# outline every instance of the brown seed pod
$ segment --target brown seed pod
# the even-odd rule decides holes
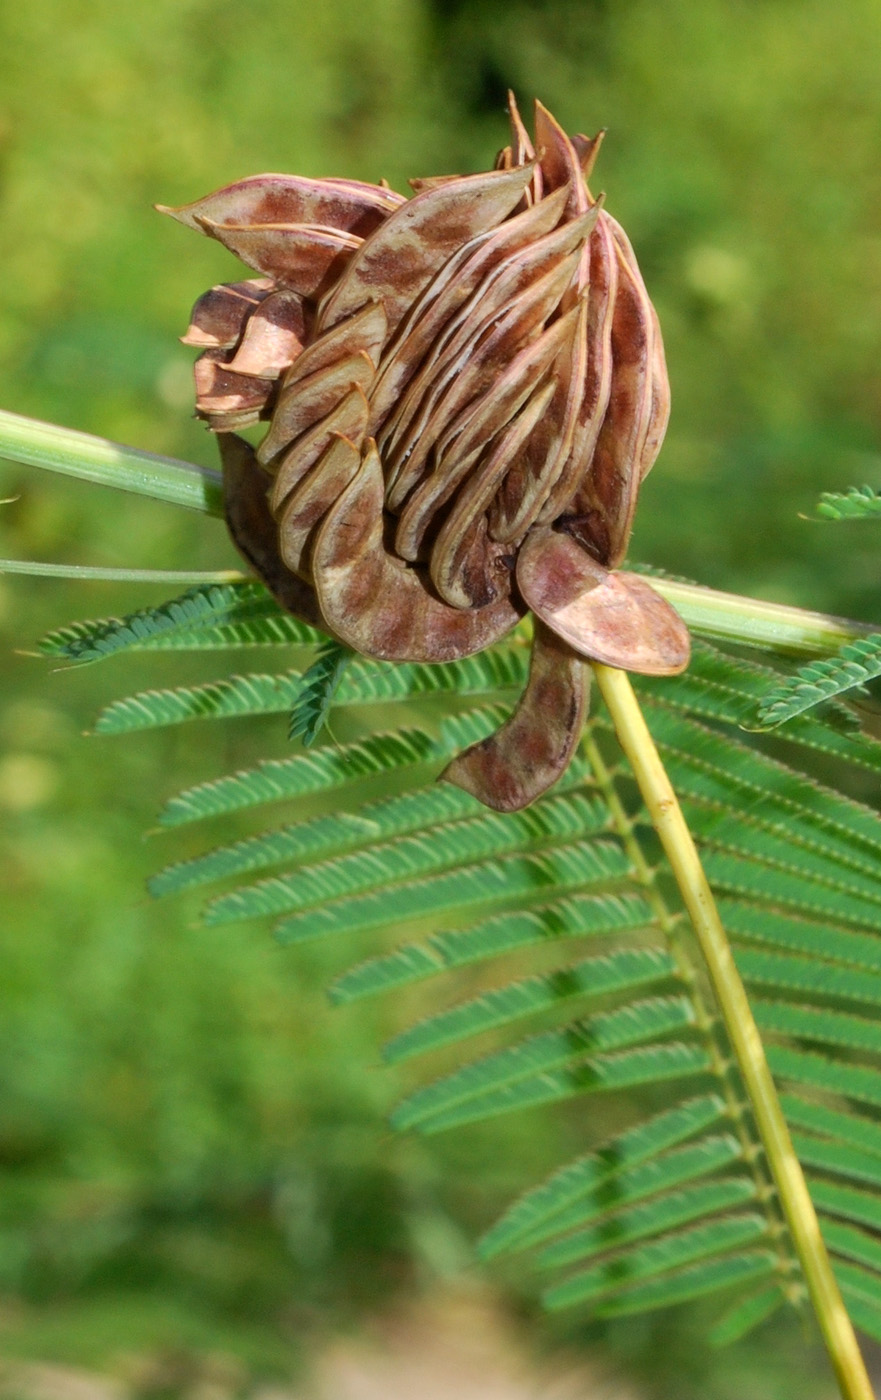
[[[438,663],[467,655],[498,641],[530,609],[536,616],[531,676],[516,712],[497,734],[455,760],[445,775],[496,808],[516,809],[533,800],[563,772],[578,740],[587,701],[585,657],[648,674],[674,674],[688,665],[689,635],[675,612],[641,578],[614,571],[626,552],[640,483],[655,460],[667,422],[669,395],[660,331],[627,237],[586,185],[602,137],[567,136],[542,104],[536,102],[534,147],[511,97],[512,142],[486,174],[415,179],[411,199],[361,182],[263,175],[240,181],[184,208],[163,211],[223,243],[261,276],[209,291],[196,304],[184,342],[203,348],[196,366],[196,411],[220,437],[229,527],[238,547],[283,606],[370,657]],[[233,430],[266,419],[269,430],[256,453]]]

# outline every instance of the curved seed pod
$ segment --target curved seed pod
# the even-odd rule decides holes
[[[538,620],[535,626],[529,675],[525,690],[512,716],[493,734],[459,754],[439,776],[466,790],[486,805],[498,811],[517,811],[536,799],[564,773],[581,738],[589,695],[589,673],[583,659]]]
[[[239,547],[282,603],[366,655],[395,660],[443,661],[467,655],[497,640],[530,608],[536,616],[533,665],[521,705],[499,733],[452,764],[447,776],[502,810],[526,805],[560,774],[577,739],[586,700],[584,657],[654,674],[671,674],[688,664],[688,635],[677,616],[642,578],[612,571],[625,554],[640,484],[655,459],[666,427],[669,398],[661,335],[628,238],[586,186],[603,136],[569,136],[542,104],[536,104],[534,141],[510,98],[511,137],[492,172],[414,180],[412,199],[359,182],[265,175],[231,185],[171,214],[186,225],[219,240],[266,276],[211,290],[195,306],[186,339],[205,351],[196,366],[197,410],[218,433],[266,418],[270,427],[256,454],[245,444],[224,446],[229,524]]]
[[[337,400],[333,409],[297,438],[280,462],[271,491],[269,504],[273,513],[283,509],[288,496],[322,454],[335,435],[343,435],[360,446],[365,433],[368,417],[368,404],[363,391],[356,385]]]
[[[514,165],[529,163],[535,160],[536,152],[520,114],[513,91],[509,89],[508,94],[509,117],[512,134],[512,146],[506,149],[510,152],[510,159]],[[545,191],[545,184],[542,166],[536,163],[532,180],[525,196],[535,204],[542,198]]]
[[[558,224],[566,202],[566,191],[559,192],[471,240],[443,266],[401,324],[383,359],[382,370],[371,396],[372,426],[378,426],[386,421],[402,390],[429,353],[433,351],[432,360],[436,360],[440,337],[464,303],[474,294],[487,274],[501,262],[522,248],[531,247]]]
[[[476,453],[508,423],[530,396],[537,381],[544,378],[568,335],[578,312],[574,311],[556,321],[516,355],[494,385],[466,407],[446,430],[444,437],[437,447],[438,467],[413,494],[401,514],[396,537],[396,548],[405,558],[418,559],[426,531],[438,506],[446,503],[466,475]],[[497,347],[495,333],[485,353],[491,372],[504,354],[506,346]],[[531,319],[533,331],[541,322],[542,301],[539,297],[537,308],[526,304],[523,312]],[[503,319],[499,324],[500,338],[513,332]],[[517,326],[517,342],[523,339],[523,331]],[[554,279],[557,274],[552,272],[543,282]],[[444,451],[449,451],[449,460],[443,461]]]
[[[197,360],[194,367],[196,394],[196,412],[213,426],[221,426],[224,431],[258,422],[263,414],[273,388],[272,380],[240,375],[228,369],[224,361],[224,351],[207,350]]]
[[[447,501],[465,473],[468,454],[477,451],[502,429],[530,395],[537,380],[544,377],[570,330],[571,315],[541,330],[571,274],[571,264],[562,263],[517,300],[473,348],[467,364],[433,406],[420,435],[391,466],[392,474],[397,460],[403,463],[389,500],[393,506],[405,498],[395,545],[407,558],[417,558],[428,519],[426,512]],[[426,474],[422,468],[433,449],[433,469]]]
[[[325,227],[293,224],[269,224],[257,227],[217,224],[206,218],[201,221],[208,232],[249,266],[272,277],[282,286],[289,288],[304,297],[314,297],[337,279],[343,267],[362,244],[362,240],[349,234]]]
[[[366,390],[372,379],[385,334],[385,317],[381,306],[370,304],[359,312],[311,343],[288,369],[283,381],[269,430],[258,450],[258,459],[266,466],[288,448],[295,437],[310,425],[303,411],[304,400],[309,400],[312,421],[332,407],[332,399],[324,400],[320,386],[336,384],[340,398],[354,382]],[[348,363],[354,374],[339,373],[339,366]]]
[[[245,178],[190,204],[175,208],[157,204],[156,209],[197,230],[206,231],[207,226],[286,224],[324,225],[366,237],[404,201],[390,189],[345,179],[319,180],[287,175],[265,174]]]
[[[562,344],[554,365],[554,393],[547,407],[505,478],[499,491],[494,513],[494,534],[497,539],[512,541],[522,539],[545,505],[572,455],[587,379],[588,345],[587,339],[588,305],[586,296],[582,296],[568,334]]]
[[[275,285],[272,279],[262,278],[224,285],[216,285],[203,294],[194,305],[188,329],[180,339],[183,344],[203,348],[231,348],[238,343],[248,319],[273,290]]]
[[[387,324],[384,309],[380,303],[368,303],[362,309],[314,339],[290,368],[285,377],[282,388],[282,400],[290,393],[298,392],[297,386],[303,379],[331,366],[342,358],[364,351],[376,365],[387,336]]]
[[[517,581],[521,594],[531,609],[555,633],[584,656],[618,668],[651,675],[668,675],[680,673],[689,664],[690,634],[678,614],[643,578],[634,574],[607,571],[588,556],[571,537],[548,530],[536,531],[529,536],[517,558]]]
[[[455,317],[448,324],[432,352],[426,357],[399,407],[389,413],[379,440],[387,468],[392,509],[403,501],[415,481],[431,440],[425,434],[436,406],[452,386],[457,403],[464,403],[470,381],[462,382],[463,372],[472,376],[482,371],[474,361],[476,348],[487,332],[499,336],[499,318],[503,314],[515,321],[524,314],[534,322],[536,313],[546,320],[559,304],[572,276],[580,245],[590,230],[585,225],[571,224],[562,226],[506,258],[487,275]],[[509,344],[509,359],[514,350],[514,343]]]
[[[397,211],[366,241],[320,309],[319,329],[325,329],[361,307],[366,300],[378,300],[384,305],[390,330],[395,329],[414,297],[420,293],[450,255],[465,242],[503,220],[514,209],[532,173],[529,167],[517,170],[462,177],[415,196]]]
[[[382,466],[374,443],[370,444],[355,478],[337,500],[318,531],[312,554],[312,566],[321,612],[333,632],[356,651],[390,660],[431,662],[453,660],[483,649],[503,637],[518,622],[520,614],[506,598],[485,608],[468,611],[450,608],[427,590],[422,570],[406,564],[385,548],[384,534]]]
[[[231,536],[238,550],[267,586],[284,609],[311,625],[325,627],[313,589],[286,568],[279,556],[276,525],[266,503],[265,474],[258,464],[253,448],[244,439],[232,434],[224,434],[219,439],[223,471],[225,519]]]
[[[301,353],[306,336],[306,318],[302,299],[297,293],[288,291],[275,291],[265,298],[249,318],[234,356],[227,364],[228,370],[241,374],[277,378]]]
[[[645,292],[616,244],[618,276],[611,331],[611,368],[612,382],[608,407],[598,436],[589,472],[579,483],[566,509],[566,529],[611,567],[615,567],[626,553],[640,481],[645,474],[645,447],[653,421],[654,390],[653,379],[655,324]]]
[[[375,375],[375,367],[367,352],[360,351],[335,362],[298,382],[295,393],[283,395],[274,412],[272,426],[274,438],[267,437],[262,447],[268,449],[270,444],[289,444],[314,427],[318,421],[340,405],[350,391],[357,387],[365,397]],[[283,478],[280,468],[278,491],[282,491]]]
[[[432,548],[430,570],[432,579],[440,595],[454,607],[483,606],[497,595],[499,584],[498,560],[506,557],[505,547],[500,545],[494,557],[487,535],[486,510],[522,444],[529,436],[546,411],[557,390],[552,379],[537,390],[494,442],[485,458],[468,477],[445,519]]]
[[[541,102],[535,101],[535,144],[541,153],[541,166],[546,188],[551,189],[567,186],[569,191],[567,212],[571,218],[585,212],[589,206],[588,196],[582,175],[581,165],[573,143],[553,116]]]
[[[589,472],[597,440],[608,406],[612,382],[611,334],[618,279],[616,254],[607,216],[599,218],[589,246],[589,281],[587,293],[586,366],[581,400],[578,409],[571,452],[547,501],[538,514],[536,523],[543,524],[558,519],[566,508],[579,484]],[[501,530],[500,510],[491,516],[490,525],[493,536],[498,538]]]
[[[279,551],[285,566],[307,580],[312,582],[311,549],[313,532],[354,478],[360,466],[361,455],[357,446],[343,435],[336,434],[315,464],[289,495],[278,518],[278,533]]]

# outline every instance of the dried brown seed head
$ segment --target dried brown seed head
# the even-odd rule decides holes
[[[688,664],[688,634],[672,610],[641,579],[613,573],[626,551],[640,484],[657,455],[666,425],[669,397],[660,331],[628,239],[586,185],[602,138],[570,137],[538,102],[533,143],[511,98],[511,142],[488,174],[415,179],[410,200],[378,184],[256,175],[169,214],[220,241],[263,277],[208,291],[196,304],[185,342],[204,348],[196,367],[197,411],[220,435],[262,418],[270,427],[256,456],[238,439],[224,447],[229,524],[238,546],[282,603],[367,655],[394,660],[443,661],[466,655],[499,640],[529,608],[540,617],[531,680],[516,714],[498,735],[452,765],[446,776],[505,809],[525,805],[564,771],[580,728],[586,692],[580,656],[655,674],[673,673]]]

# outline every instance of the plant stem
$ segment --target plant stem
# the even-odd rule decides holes
[[[821,1236],[816,1214],[787,1128],[756,1024],[707,880],[689,830],[626,673],[593,662],[593,670],[622,747],[630,763],[695,930],[766,1153],[808,1289],[844,1400],[874,1400],[872,1388]]]
[[[0,573],[14,573],[42,577],[98,581],[161,583],[222,583],[241,580],[246,576],[237,570],[194,571],[182,570],[161,570],[56,564],[33,561],[7,560],[0,559]]]
[[[0,410],[0,456],[13,460],[216,515],[222,515],[222,481],[220,473],[184,461],[155,455],[81,432],[27,418]],[[668,580],[653,578],[646,580],[676,607],[689,627],[700,634],[717,640],[764,647],[810,657],[833,653],[846,643],[880,630],[872,625]]]
[[[879,632],[879,627],[847,619],[714,590],[700,586],[647,576],[646,581],[679,611],[688,626],[700,634],[720,641],[735,642],[771,649],[778,653],[812,656],[834,652],[849,641]]]
[[[220,473],[194,464],[124,446],[99,437],[31,419],[0,410],[0,456],[19,462],[216,515],[222,515],[222,483]]]

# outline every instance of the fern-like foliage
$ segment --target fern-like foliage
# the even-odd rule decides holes
[[[554,790],[523,813],[494,815],[458,788],[432,782],[453,754],[493,729],[524,683],[529,658],[517,636],[490,652],[445,666],[387,665],[343,657],[326,647],[313,668],[234,676],[199,686],[148,692],[108,705],[95,728],[113,734],[203,717],[283,713],[299,703],[303,735],[313,740],[328,712],[367,719],[381,707],[382,723],[359,741],[301,746],[237,773],[209,778],[169,799],[159,821],[169,828],[255,808],[255,831],[164,868],[150,883],[156,896],[212,885],[201,916],[208,925],[262,917],[285,944],[330,937],[340,943],[341,967],[329,993],[340,1004],[425,984],[425,1014],[398,1032],[382,1051],[412,1082],[392,1116],[398,1128],[433,1134],[501,1115],[612,1093],[622,1096],[631,1125],[529,1189],[483,1237],[484,1256],[529,1253],[552,1308],[578,1304],[601,1316],[641,1311],[708,1294],[720,1295],[719,1341],[733,1339],[803,1293],[800,1274],[764,1155],[675,889],[659,863],[655,837],[601,709],[594,709],[581,754]],[[640,698],[714,885],[848,1307],[859,1326],[881,1339],[881,823],[875,810],[844,794],[849,771],[873,793],[881,776],[881,746],[801,707],[770,740],[752,733],[779,671],[699,645],[684,677],[640,681]],[[79,624],[43,643],[50,654],[86,659],[138,645],[217,645],[221,633],[240,644],[269,640],[296,646],[319,638],[280,615],[256,584],[200,590],[126,620]],[[819,756],[825,781],[807,776]]]
[[[95,661],[126,650],[206,650],[254,645],[313,645],[320,637],[312,628],[280,610],[262,584],[248,580],[229,583],[197,586],[163,605],[138,611],[124,618],[107,618],[76,623],[49,633],[38,645],[43,654],[79,662]]]
[[[823,492],[816,507],[818,516],[832,521],[862,519],[881,515],[881,495],[868,486],[850,488],[846,493]]]
[[[324,726],[344,671],[354,653],[347,646],[330,639],[321,646],[316,659],[302,677],[300,689],[289,718],[288,735],[290,739],[300,739],[305,748],[312,747]]]
[[[847,644],[832,658],[812,661],[772,689],[759,707],[758,717],[762,728],[773,728],[848,691],[860,688],[881,675],[881,635],[874,634]]]

